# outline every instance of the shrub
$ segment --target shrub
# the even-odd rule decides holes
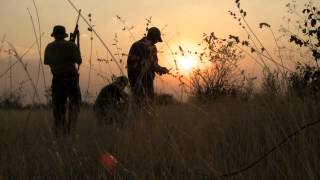
[[[319,95],[320,85],[320,69],[318,63],[319,58],[320,60],[320,12],[319,7],[314,6],[313,2],[309,0],[309,3],[305,5],[305,8],[300,12],[295,9],[295,4],[288,4],[287,6],[292,14],[295,14],[304,21],[297,21],[299,26],[297,34],[290,33],[290,41],[300,47],[305,47],[312,55],[314,62],[304,63],[298,63],[295,72],[291,73],[289,77],[289,83],[290,91],[298,96],[303,97],[310,95],[315,96]]]
[[[302,24],[299,24],[299,33],[301,34],[291,34],[290,42],[294,43],[299,46],[308,48],[312,53],[312,55],[316,62],[320,59],[320,9],[317,7],[313,5],[312,1],[309,2],[309,3],[305,5],[305,9],[302,10],[302,14],[298,13],[295,9],[290,9],[294,12],[299,15],[299,17],[303,18]],[[290,4],[287,5],[290,7]]]
[[[262,94],[267,96],[270,97],[276,97],[283,94],[283,92],[287,92],[284,90],[286,86],[284,83],[284,79],[285,80],[279,71],[276,70],[272,72],[268,71],[265,71],[262,78],[261,89]]]
[[[289,80],[290,84],[289,84],[291,92],[300,97],[304,97],[309,95],[314,96],[318,96],[320,92],[320,68],[318,67],[305,64],[299,64],[297,67],[297,71],[291,74]]]
[[[23,97],[21,93],[16,93],[8,94],[7,93],[3,94],[0,98],[0,108],[21,108],[23,107],[22,102]]]
[[[162,94],[155,94],[155,103],[158,105],[171,105],[180,103],[173,97],[173,95],[165,93],[160,93]]]
[[[220,96],[232,96],[236,94],[240,84],[245,80],[244,75],[244,71],[241,71],[238,66],[239,62],[242,57],[242,52],[238,50],[235,46],[237,42],[234,38],[224,39],[217,38],[212,32],[210,35],[204,35],[204,51],[200,55],[201,62],[208,61],[209,67],[202,69],[196,69],[193,73],[191,79],[191,83],[193,94],[197,99],[206,99],[211,100],[216,98]]]

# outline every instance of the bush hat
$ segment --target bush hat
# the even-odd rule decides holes
[[[68,37],[68,33],[67,35],[65,27],[60,25],[56,25],[55,27],[54,25],[53,31],[51,35],[53,37],[59,37],[63,36],[64,38]]]

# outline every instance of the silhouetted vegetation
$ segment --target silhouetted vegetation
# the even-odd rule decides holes
[[[299,15],[299,16],[302,20],[301,25],[299,21],[299,24],[298,29],[300,34],[292,34],[290,38],[290,42],[292,42],[301,47],[303,47],[303,46],[307,48],[312,52],[312,56],[313,56],[316,62],[320,59],[320,11],[319,7],[317,7],[310,1],[309,3],[305,5],[305,9],[302,10],[302,12],[296,12],[296,9],[290,9],[293,11]],[[290,3],[287,6],[291,7]]]
[[[313,66],[306,64],[301,64],[297,66],[297,71],[291,74],[289,78],[290,86],[290,90],[296,95],[297,95],[302,98],[309,96],[311,96],[315,97],[319,96],[320,90],[320,68],[315,66]]]
[[[22,102],[23,98],[22,94],[21,93],[17,93],[15,94],[3,94],[0,98],[0,108],[18,109],[22,108],[23,106]]]
[[[178,105],[180,104],[178,100],[176,100],[174,96],[170,94],[164,93],[160,94],[155,94],[154,100],[155,102],[155,104],[160,105]]]
[[[303,98],[307,96],[318,96],[320,92],[320,68],[318,64],[318,60],[320,59],[320,11],[319,7],[314,6],[314,4],[310,1],[301,12],[298,11],[289,4],[287,5],[291,11],[297,14],[302,20],[301,25],[299,21],[298,25],[299,34],[292,34],[290,37],[290,42],[294,43],[300,47],[305,47],[311,52],[314,59],[314,64],[312,61],[311,63],[299,62],[296,68],[296,72],[290,74],[289,80],[290,86],[291,91],[300,97]]]
[[[211,35],[205,35],[203,40],[204,44],[204,50],[199,56],[201,61],[204,61],[208,63],[205,69],[197,69],[193,71],[192,78],[192,87],[193,95],[202,100],[213,100],[221,96],[232,96],[236,95],[237,91],[241,89],[246,79],[243,71],[239,67],[239,63],[242,57],[242,52],[238,50],[235,46],[237,42],[234,38],[226,39],[221,39],[216,37],[214,33],[209,34]]]

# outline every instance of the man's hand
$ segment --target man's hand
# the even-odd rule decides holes
[[[161,75],[169,73],[169,71],[166,67],[162,67],[160,68],[158,73]]]
[[[71,42],[75,42],[78,37],[79,39],[80,32],[78,28],[78,25],[76,25],[74,32],[70,34],[70,40]]]
[[[77,24],[73,34],[75,35],[79,35],[80,33],[78,26]]]

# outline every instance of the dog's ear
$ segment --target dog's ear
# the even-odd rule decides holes
[[[117,79],[116,75],[113,74],[111,77],[112,82],[113,82]]]

